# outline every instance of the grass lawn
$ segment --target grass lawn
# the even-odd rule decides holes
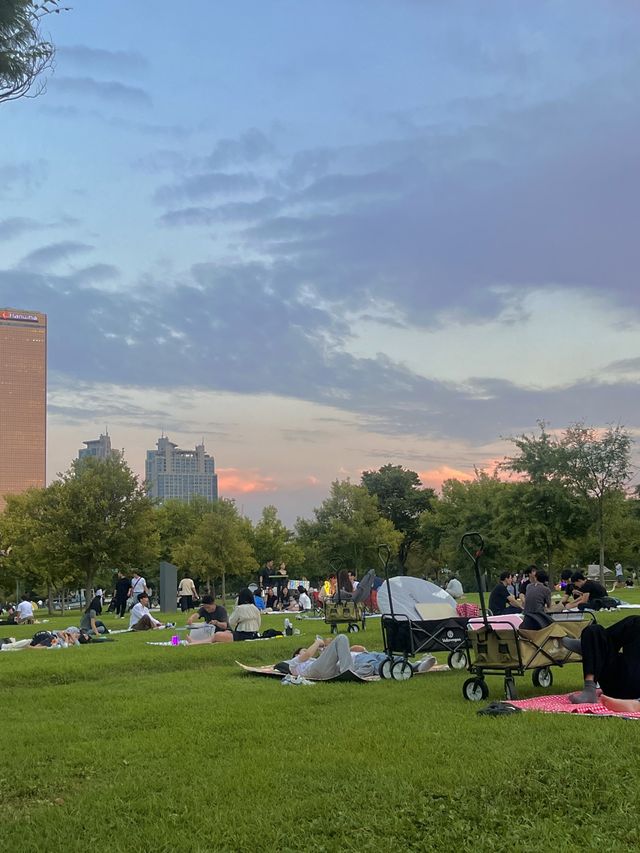
[[[280,660],[327,628],[322,622],[295,622],[302,636],[257,643],[179,648],[148,646],[146,640],[168,639],[170,632],[116,635],[114,643],[55,651],[27,651],[0,654],[2,725],[0,729],[0,836],[4,850],[72,853],[98,847],[111,851],[395,851],[512,851],[635,850],[640,846],[640,721],[526,713],[511,717],[479,718],[475,712],[487,703],[468,703],[460,695],[466,672],[433,673],[403,683],[335,684],[295,687],[241,674],[233,660],[259,664]],[[555,667],[553,693],[581,687],[580,666]],[[381,648],[379,623],[372,619],[359,639],[371,648]],[[517,680],[520,697],[540,695],[528,676]],[[35,629],[0,626],[1,635],[31,636]],[[501,698],[502,679],[489,678],[492,699]],[[75,617],[54,617],[45,627],[66,627]],[[267,617],[262,627],[282,625],[282,617]],[[621,615],[605,613],[600,619],[606,625]],[[122,621],[106,616],[109,627],[121,627]],[[640,590],[621,597],[640,602]]]

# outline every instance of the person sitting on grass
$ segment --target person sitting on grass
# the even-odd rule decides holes
[[[266,589],[265,600],[267,610],[273,610],[277,609],[278,603],[278,597],[276,592],[272,586]]]
[[[570,700],[576,704],[597,703],[596,683],[600,684],[603,694],[601,698],[603,703],[612,710],[640,711],[640,616],[629,616],[608,627],[593,623],[584,628],[579,639],[566,637],[562,639],[563,645],[571,651],[582,655],[584,685],[582,691],[571,695]]]
[[[569,594],[566,593],[561,603],[569,609],[576,608],[580,610],[588,609],[599,609],[600,601],[607,597],[607,592],[604,586],[595,580],[587,579],[581,570],[572,574],[571,579],[573,587],[573,595],[576,596],[572,600]]]
[[[97,619],[98,611],[101,602],[98,596],[96,595],[85,610],[80,622],[79,626],[81,630],[89,634],[96,636],[100,634],[107,634],[109,632],[105,624],[101,620]]]
[[[149,597],[146,592],[142,592],[137,597],[137,603],[130,609],[130,621],[129,630],[138,631],[157,629],[161,629],[173,625],[167,622],[167,626],[153,617],[149,610]]]
[[[240,591],[235,609],[230,616],[228,620],[228,626],[232,629],[234,641],[240,641],[257,638],[261,623],[261,615],[259,609],[255,606],[252,593],[247,587]]]
[[[387,658],[387,654],[380,652],[370,652],[362,645],[349,646],[347,635],[339,634],[334,639],[326,641],[318,636],[310,647],[297,649],[293,657],[276,665],[276,668],[284,673],[315,680],[329,680],[349,670],[362,678],[378,675],[380,666]],[[413,668],[418,672],[425,672],[433,666],[436,661],[435,657],[428,655]]]
[[[503,571],[499,577],[499,581],[495,588],[491,592],[489,600],[489,609],[494,616],[498,616],[512,614],[522,614],[522,604],[521,600],[510,593],[508,588],[513,579],[513,573],[509,571]]]
[[[299,597],[298,595],[298,602],[299,608],[301,612],[310,612],[312,608],[312,604],[311,599],[308,594],[304,586],[300,585],[298,588]]]
[[[15,624],[34,624],[34,617],[33,606],[29,596],[25,594],[22,598],[21,602],[17,605],[15,617]]]
[[[255,606],[258,610],[263,611],[266,609],[264,598],[262,596],[262,592],[260,588],[255,590],[253,597],[253,602]]]
[[[547,614],[552,610],[551,591],[548,586],[548,573],[542,569],[535,569],[531,566],[530,580],[526,588],[524,604],[524,617],[520,628],[526,630],[539,630],[548,626],[553,621]]]
[[[233,633],[228,630],[228,615],[226,610],[223,606],[215,604],[215,597],[212,595],[204,595],[202,598],[202,603],[197,613],[192,614],[187,621],[187,626],[192,626],[200,619],[204,619],[207,626],[212,629],[211,636],[199,641],[193,639],[188,635],[187,642],[197,644],[200,642],[233,642]]]

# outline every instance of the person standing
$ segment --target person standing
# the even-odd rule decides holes
[[[115,606],[116,618],[123,618],[126,612],[127,602],[131,587],[131,579],[126,576],[122,571],[118,571],[115,587]]]
[[[622,565],[619,561],[615,563],[615,572],[616,586],[620,587],[624,586],[624,580],[623,569]]]
[[[271,585],[271,580],[270,580],[274,573],[274,569],[273,565],[274,563],[273,559],[268,559],[260,570],[259,573],[259,586],[266,589],[267,587]]]
[[[180,606],[183,613],[194,608],[194,601],[199,598],[193,579],[189,577],[184,577],[180,582],[178,589],[178,596],[180,600]]]
[[[146,584],[145,578],[141,576],[137,570],[134,570],[132,575],[130,587],[128,594],[129,600],[128,605],[130,609],[138,602],[139,595],[143,593],[149,596],[149,590]]]

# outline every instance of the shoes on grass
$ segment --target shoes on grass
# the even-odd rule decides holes
[[[510,715],[522,712],[521,708],[517,707],[510,703],[506,702],[495,701],[491,703],[485,708],[478,711],[477,714],[484,716],[495,716]]]
[[[417,665],[416,670],[419,673],[425,673],[429,671],[436,663],[436,658],[432,655],[425,655]]]

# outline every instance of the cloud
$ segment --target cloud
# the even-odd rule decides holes
[[[0,164],[0,198],[18,195],[23,198],[25,194],[29,194],[43,184],[48,175],[48,162],[42,159],[29,162],[20,162]]]
[[[277,486],[272,478],[261,474],[256,469],[244,470],[236,468],[221,468],[217,470],[219,491],[221,496],[232,495],[230,496],[258,493],[268,493],[277,491]]]
[[[77,97],[84,97],[109,103],[117,103],[125,105],[140,107],[146,107],[151,105],[151,97],[144,89],[115,81],[105,81],[97,80],[91,77],[53,77],[51,83],[51,92]]]
[[[60,261],[67,260],[75,255],[92,251],[94,247],[87,244],[75,241],[61,241],[44,246],[31,252],[20,261],[19,268],[27,270],[42,270],[54,265]]]
[[[25,217],[13,217],[0,220],[0,240],[8,240],[20,235],[41,229],[43,226],[35,220]]]
[[[177,183],[159,188],[155,196],[157,202],[164,203],[171,203],[178,199],[184,198],[190,201],[197,201],[218,196],[255,191],[260,185],[254,174],[248,173],[238,173],[208,172],[185,177]]]
[[[142,54],[134,51],[115,51],[92,47],[85,45],[59,45],[56,52],[58,58],[64,64],[72,64],[84,69],[94,70],[102,72],[115,73],[137,73],[148,69],[148,62]]]
[[[466,471],[460,470],[447,465],[443,465],[437,468],[418,472],[422,485],[426,488],[441,489],[443,482],[449,479],[454,479],[462,481],[470,481],[474,479],[474,475]]]
[[[232,202],[214,207],[193,207],[171,210],[162,215],[159,220],[164,225],[172,227],[179,226],[206,226],[216,223],[230,222],[237,223],[246,223],[258,221],[277,212],[280,206],[280,202],[272,198],[264,198],[254,202]]]
[[[206,158],[205,162],[208,168],[216,170],[241,163],[253,163],[275,154],[275,149],[273,145],[263,132],[255,128],[250,128],[237,139],[229,138],[222,139],[217,142],[211,154]]]

